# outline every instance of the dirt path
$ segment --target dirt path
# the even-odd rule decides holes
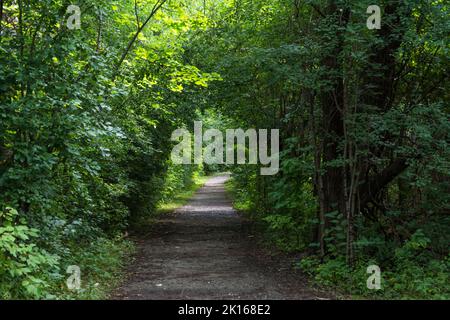
[[[261,251],[246,230],[245,224],[233,209],[223,187],[228,176],[218,176],[210,179],[196,194],[188,204],[158,222],[155,229],[139,243],[140,251],[134,263],[130,266],[129,277],[113,296],[114,299],[313,299],[324,298],[324,295],[310,288],[302,275],[290,270],[289,263],[281,262],[275,257],[271,257]]]

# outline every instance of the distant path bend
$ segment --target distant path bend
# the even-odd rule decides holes
[[[139,242],[139,252],[136,260],[129,268],[129,277],[113,295],[112,299],[265,299],[318,299],[325,298],[322,294],[308,286],[304,276],[292,270],[289,265],[272,258],[266,254],[255,244],[252,236],[246,231],[245,224],[233,208],[230,200],[225,193],[224,184],[229,176],[224,175],[210,178],[187,204],[173,213],[159,220],[155,229],[149,236]]]

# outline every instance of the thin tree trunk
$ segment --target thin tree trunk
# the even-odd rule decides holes
[[[103,24],[102,10],[99,10],[98,28],[97,35],[96,47],[96,51],[98,54],[101,48],[102,34],[102,22]]]
[[[4,5],[3,0],[0,0],[0,34],[1,36],[3,25],[3,9]]]
[[[314,105],[312,99],[308,93],[308,102],[310,106],[310,119],[312,131],[311,143],[314,147],[314,164],[315,168],[314,177],[314,183],[316,187],[316,191],[319,199],[319,213],[318,211],[319,224],[317,230],[317,236],[319,244],[319,248],[321,257],[325,256],[326,251],[324,238],[325,238],[326,227],[325,208],[326,207],[325,200],[324,187],[322,175],[321,163],[322,145],[318,141],[318,134],[316,126],[316,121],[314,111]]]

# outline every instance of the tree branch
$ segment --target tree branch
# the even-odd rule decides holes
[[[312,4],[310,4],[316,12],[320,14],[320,16],[323,16],[321,17],[326,18],[325,14],[323,14],[318,5],[310,3]]]
[[[120,59],[116,65],[115,70],[113,77],[113,81],[117,75],[120,68],[123,62],[127,56],[133,45],[137,39],[139,35],[151,19],[160,9],[168,0],[158,0],[155,4],[149,16],[148,17],[141,26],[140,26],[135,34],[128,44]]]
[[[3,0],[0,0],[0,35],[2,31],[3,15],[3,6],[4,8]]]
[[[137,0],[135,0],[134,3],[134,10],[136,19],[137,29],[138,31],[140,27],[140,21],[139,16]]]

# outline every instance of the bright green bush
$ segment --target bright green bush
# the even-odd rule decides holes
[[[52,276],[56,275],[58,271],[58,257],[47,252],[36,245],[35,241],[39,234],[38,230],[27,226],[24,219],[18,218],[18,212],[12,208],[7,208],[0,212],[0,299],[7,299],[16,298],[24,299],[28,298],[37,299],[49,297],[49,289]]]
[[[160,203],[166,203],[173,199],[176,194],[182,191],[190,188],[195,182],[198,176],[202,174],[202,166],[184,165],[174,165],[169,161],[167,173],[166,173],[163,186],[161,190],[161,194]]]

